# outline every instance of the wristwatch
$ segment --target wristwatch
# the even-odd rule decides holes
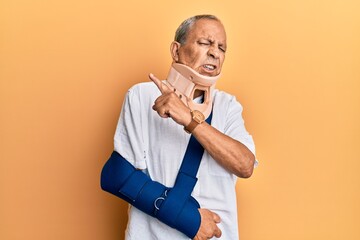
[[[205,117],[204,116],[200,111],[196,110],[192,110],[191,112],[192,118],[191,123],[184,127],[184,129],[187,133],[191,134],[193,131],[197,126],[205,121]]]

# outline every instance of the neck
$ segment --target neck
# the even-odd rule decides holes
[[[183,95],[181,99],[187,107],[188,106],[191,110],[197,110],[203,113],[206,118],[210,114],[212,107],[211,91],[212,91],[219,76],[220,75],[212,77],[202,75],[197,72],[189,67],[185,65],[181,64],[173,63],[167,78],[167,82],[172,88],[176,89],[176,94]],[[200,104],[193,101],[195,98],[202,96],[204,97]]]
[[[205,92],[196,90],[194,93],[193,99],[197,98],[204,95],[204,93]]]

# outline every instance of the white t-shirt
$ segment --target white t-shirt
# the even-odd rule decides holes
[[[183,131],[183,126],[178,125],[170,118],[162,118],[152,109],[155,99],[160,96],[160,92],[155,84],[151,82],[137,84],[129,89],[124,102],[114,138],[115,150],[137,168],[146,169],[152,180],[157,181],[168,187],[173,186],[191,135]],[[222,231],[221,239],[226,240],[238,239],[238,229],[235,185],[237,177],[221,167],[205,150],[197,175],[198,181],[193,191],[192,195],[200,204],[202,208],[206,208],[218,214],[221,218],[221,223],[217,225]],[[252,138],[246,130],[242,116],[242,106],[236,100],[234,96],[218,90],[213,90],[213,109],[212,126],[227,135],[239,141],[249,148],[255,154],[255,148]],[[126,240],[183,240],[190,239],[180,232],[162,223],[158,220],[142,212],[134,207],[129,208],[129,220],[126,232]]]

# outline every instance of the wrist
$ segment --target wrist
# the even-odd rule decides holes
[[[188,126],[192,121],[192,114],[190,108],[186,115],[186,120],[184,122],[183,126],[184,128]]]
[[[201,124],[205,121],[205,117],[204,116],[201,112],[197,110],[194,110],[190,112],[191,114],[191,120],[188,124],[184,126],[184,130],[188,133],[190,134],[194,131],[197,126]]]

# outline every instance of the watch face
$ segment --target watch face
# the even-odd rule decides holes
[[[199,111],[197,110],[193,110],[193,118],[196,122],[201,123],[205,120],[205,118],[203,114]]]

